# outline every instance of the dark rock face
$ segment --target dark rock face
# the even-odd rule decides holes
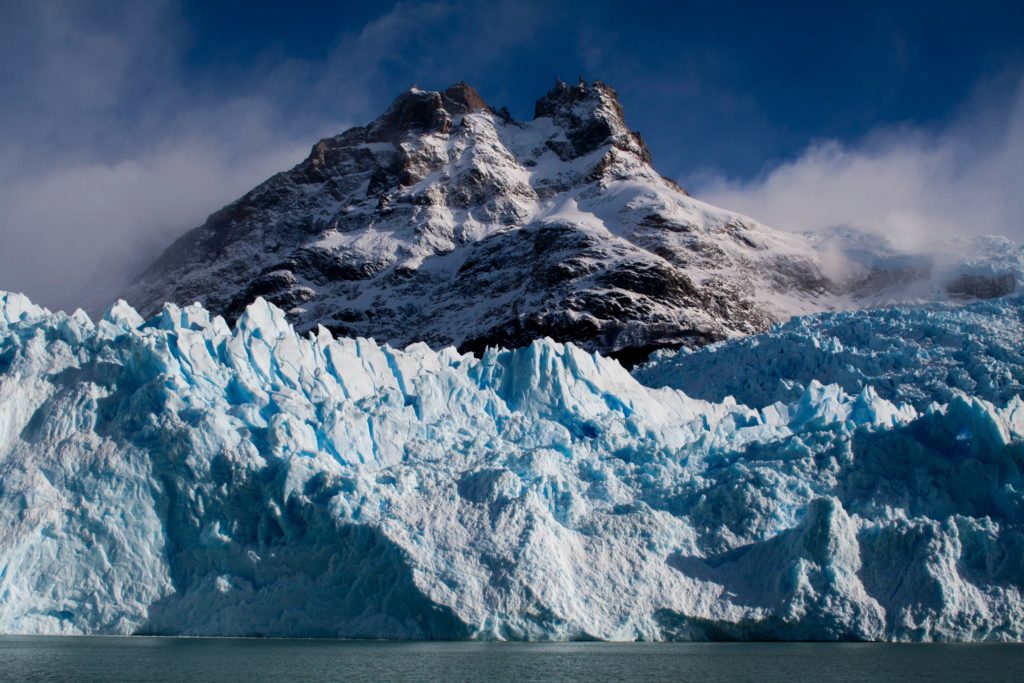
[[[367,139],[371,141],[398,141],[405,135],[411,133],[449,133],[454,117],[482,111],[491,111],[477,91],[463,82],[452,86],[442,92],[429,92],[417,90],[410,90],[399,96],[385,114],[370,126]]]
[[[604,145],[609,144],[634,154],[645,163],[651,163],[651,155],[645,143],[638,133],[625,127],[623,110],[614,90],[600,81],[595,81],[590,87],[583,81],[572,87],[558,79],[554,88],[537,102],[535,108],[535,118],[549,117],[564,129],[570,145],[551,146],[562,160],[587,154]]]
[[[147,315],[169,300],[184,305],[196,300],[232,320],[257,295],[281,306],[301,329],[322,324],[338,334],[368,336],[400,346],[416,341],[477,351],[489,345],[519,346],[541,336],[575,342],[588,349],[637,360],[656,348],[702,343],[764,329],[789,311],[787,306],[810,307],[831,285],[820,273],[814,254],[798,238],[770,230],[746,218],[698,202],[650,168],[650,153],[639,134],[627,128],[616,92],[600,82],[570,86],[560,82],[536,104],[536,119],[522,123],[489,107],[475,90],[462,82],[437,93],[413,89],[402,94],[377,120],[314,144],[307,160],[273,177],[177,240],[128,291],[125,297]]]
[[[970,274],[965,273],[958,276],[946,285],[946,289],[950,296],[961,299],[991,299],[1009,295],[1015,292],[1017,283],[1013,274],[1005,273],[992,275]]]

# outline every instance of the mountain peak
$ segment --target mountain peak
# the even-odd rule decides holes
[[[459,82],[442,91],[427,91],[414,86],[399,95],[385,113],[370,125],[372,137],[382,141],[391,141],[409,132],[436,132],[445,133],[450,130],[455,117],[482,111],[490,111],[490,108],[476,90],[464,82]]]
[[[557,117],[557,115],[582,103],[584,107],[588,105],[595,107],[605,103],[613,103],[621,120],[622,112],[616,91],[601,81],[597,80],[590,84],[581,76],[577,84],[572,87],[560,78],[556,78],[554,87],[546,94],[538,100],[535,106],[535,118],[546,117]]]
[[[443,93],[443,98],[450,112],[454,108],[459,113],[463,114],[486,110],[490,110],[490,108],[477,91],[473,87],[462,81],[448,87]]]
[[[590,84],[581,76],[578,84],[572,87],[557,77],[554,88],[537,101],[535,107],[535,118],[550,118],[565,128],[573,149],[566,152],[572,156],[580,156],[606,144],[634,153],[645,162],[651,163],[651,154],[639,133],[629,129],[625,122],[624,112],[616,91],[598,79]]]

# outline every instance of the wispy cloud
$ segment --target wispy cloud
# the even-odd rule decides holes
[[[857,145],[824,140],[810,145],[797,159],[774,166],[759,177],[745,182],[708,174],[695,188],[700,198],[747,214],[775,227],[792,230],[813,230],[838,226],[850,226],[881,233],[897,244],[921,248],[933,240],[957,234],[997,234],[1019,239],[1024,236],[1024,193],[1020,192],[1024,155],[1024,81],[1006,77],[984,85],[949,124],[936,131],[905,126],[880,128]]]
[[[0,175],[0,288],[24,291],[40,302],[57,308],[89,305],[111,293],[177,234],[202,221],[205,215],[273,173],[298,161],[311,141],[298,141],[295,131],[274,127],[270,102],[231,91],[219,100],[190,84],[180,68],[187,33],[173,6],[157,2],[123,4],[44,2],[4,6],[0,13],[0,64],[0,97],[5,103],[0,116]]]
[[[420,73],[426,86],[475,76],[510,45],[527,40],[538,23],[541,7],[505,1],[466,11],[446,2],[401,4],[353,33],[341,33],[324,60],[258,58],[242,73],[193,73],[184,68],[191,34],[176,2],[115,3],[42,0],[0,5],[0,171],[0,288],[25,292],[42,304],[60,308],[101,305],[175,237],[270,175],[298,163],[317,139],[364,121]],[[443,49],[424,43],[451,34]]]

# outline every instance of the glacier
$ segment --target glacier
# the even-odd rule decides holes
[[[1024,392],[1024,300],[1020,296],[962,306],[945,303],[890,307],[869,312],[833,312],[793,318],[768,333],[677,352],[658,352],[646,365],[636,368],[633,375],[648,386],[679,388],[693,396],[719,402],[728,396],[753,407],[797,400],[811,381],[840,385],[847,393],[856,393],[869,386],[889,401],[909,403],[922,410],[931,402],[948,403],[958,392],[1002,404]]]
[[[299,335],[278,308],[257,298],[231,327],[201,307],[167,305],[148,321],[120,302],[95,324],[83,313],[50,313],[18,294],[0,294],[0,632],[301,636],[411,638],[667,640],[691,639],[1021,640],[1024,635],[1024,481],[1024,404],[1019,396],[1022,299],[1004,299],[957,308],[898,309],[803,318],[770,332],[699,351],[660,355],[631,375],[616,361],[544,338],[514,350],[490,349],[478,356],[414,344],[401,351],[366,339],[334,338],[325,328]]]

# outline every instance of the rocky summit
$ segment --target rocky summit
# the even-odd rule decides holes
[[[561,81],[537,102],[532,121],[515,121],[506,110],[493,110],[473,88],[461,82],[443,91],[407,90],[374,122],[317,142],[304,162],[269,179],[180,238],[124,294],[145,315],[155,314],[166,300],[184,305],[196,302],[232,321],[258,296],[278,305],[300,331],[322,324],[336,335],[371,337],[401,348],[415,341],[478,352],[489,346],[516,347],[546,336],[616,357],[629,364],[657,349],[693,346],[763,330],[797,313],[889,302],[898,291],[913,299],[978,298],[1014,292],[1024,263],[1018,246],[999,243],[974,244],[947,249],[953,260],[895,252],[849,229],[824,236],[775,231],[746,217],[702,203],[652,168],[651,154],[641,135],[628,127],[616,92],[604,83],[582,81],[572,86]]]

